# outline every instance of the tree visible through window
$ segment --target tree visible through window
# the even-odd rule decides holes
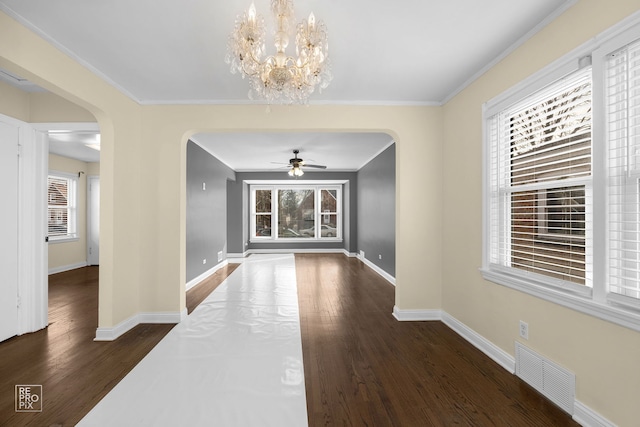
[[[272,207],[271,198],[271,190],[256,190],[255,195],[255,207],[256,215],[255,219],[256,223],[256,234],[259,236],[271,236],[271,211]]]
[[[306,238],[310,237],[309,233],[304,234],[306,230],[313,230],[314,226],[314,198],[315,192],[311,189],[283,189],[277,190],[278,196],[278,223],[279,225],[278,236],[282,238]]]
[[[537,93],[495,118],[494,175],[497,187],[495,195],[496,211],[508,212],[509,233],[497,238],[504,265],[574,283],[585,284],[587,270],[585,253],[588,223],[588,203],[591,179],[591,89],[590,70],[587,69]]]
[[[255,239],[273,240],[278,239],[307,239],[340,238],[340,186],[335,186],[331,188],[319,185],[283,186],[252,186],[252,232]]]

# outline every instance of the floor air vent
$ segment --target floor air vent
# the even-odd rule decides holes
[[[516,341],[516,375],[529,384],[557,405],[570,414],[573,415],[575,396],[575,375],[551,361],[543,357],[532,350]]]

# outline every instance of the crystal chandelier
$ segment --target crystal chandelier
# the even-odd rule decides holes
[[[229,38],[228,51],[225,61],[230,64],[232,73],[240,72],[243,78],[247,77],[250,84],[249,99],[263,99],[270,103],[305,103],[318,85],[320,91],[328,86],[332,78],[328,56],[328,40],[326,28],[322,21],[316,22],[313,12],[306,19],[296,25],[295,48],[296,57],[288,56],[285,51],[289,43],[289,34],[295,19],[292,0],[271,0],[271,9],[277,25],[274,36],[276,51],[274,55],[265,56],[265,28],[263,16],[256,14],[255,6],[252,2],[249,10],[238,16],[232,33]]]

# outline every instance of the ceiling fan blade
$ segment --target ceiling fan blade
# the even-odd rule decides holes
[[[328,166],[320,165],[309,164],[305,164],[301,166],[304,168],[309,167],[313,168],[326,169],[327,167]]]

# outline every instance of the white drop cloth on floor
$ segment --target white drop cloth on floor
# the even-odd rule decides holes
[[[83,427],[122,426],[251,426],[298,427],[307,425],[307,414],[294,256],[288,255],[251,255],[182,322],[172,329],[162,341],[109,393],[77,425]]]

